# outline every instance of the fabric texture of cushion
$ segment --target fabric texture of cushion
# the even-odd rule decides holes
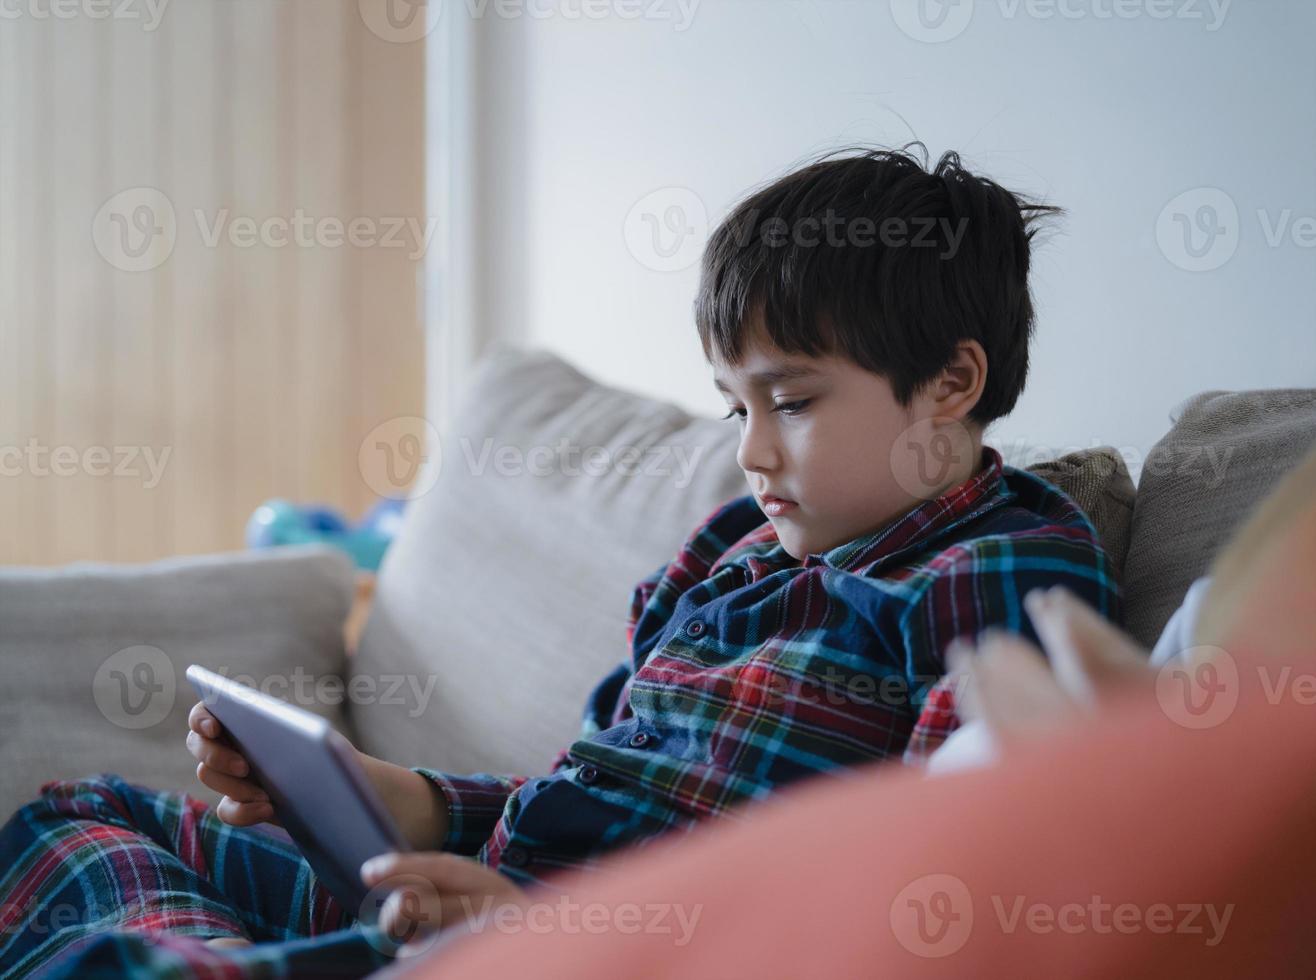
[[[1316,389],[1273,389],[1241,392],[1207,391],[1184,401],[1171,412],[1172,430],[1151,449],[1140,475],[1124,578],[1127,596],[1126,628],[1144,646],[1151,647],[1194,580],[1203,575],[1231,535],[1281,478],[1299,462],[1316,441]]]
[[[1123,571],[1130,540],[1135,490],[1123,457],[1114,447],[1099,447],[1075,452],[1027,467],[1028,471],[1055,485],[1075,501],[1093,523],[1103,547],[1109,556],[1117,581],[1123,582]]]
[[[342,676],[345,658],[342,629],[352,595],[353,571],[342,553],[314,546],[168,560],[144,565],[78,563],[57,569],[9,568],[0,571],[0,820],[36,795],[42,782],[109,771],[158,788],[186,790],[213,804],[220,798],[195,780],[195,761],[185,748],[188,712],[198,699],[183,673],[192,662],[251,684],[321,715],[344,731]]]

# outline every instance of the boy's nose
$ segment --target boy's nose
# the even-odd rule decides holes
[[[753,423],[748,423],[742,435],[737,454],[738,465],[746,472],[767,473],[780,467],[780,453],[774,441],[763,432],[761,427],[753,427]]]

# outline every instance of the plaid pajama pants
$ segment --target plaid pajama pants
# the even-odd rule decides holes
[[[376,928],[359,923],[319,883],[298,850],[278,828],[235,828],[223,823],[206,804],[183,793],[154,791],[107,773],[83,780],[47,782],[38,798],[17,811],[0,832],[0,976],[172,978],[360,977],[392,961],[390,943]],[[244,937],[256,945],[220,949],[205,945],[205,938]]]

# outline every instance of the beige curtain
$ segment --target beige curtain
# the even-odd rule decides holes
[[[0,18],[0,564],[55,564],[77,559],[140,560],[241,547],[244,522],[262,500],[276,496],[328,503],[358,516],[377,496],[414,473],[378,449],[379,431],[408,448],[409,417],[424,414],[421,272],[424,251],[439,240],[424,203],[424,43],[372,29],[356,0],[76,0],[53,11],[49,0],[12,0]]]

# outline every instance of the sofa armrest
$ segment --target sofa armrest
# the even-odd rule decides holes
[[[352,600],[353,570],[345,555],[319,545],[173,559],[141,565],[82,563],[54,569],[0,568],[0,820],[35,795],[43,782],[107,771],[160,788],[184,789],[211,803],[218,798],[195,781],[195,763],[184,747],[187,713],[197,699],[183,672],[194,662],[308,708],[345,731],[342,680],[345,664],[342,628]]]

